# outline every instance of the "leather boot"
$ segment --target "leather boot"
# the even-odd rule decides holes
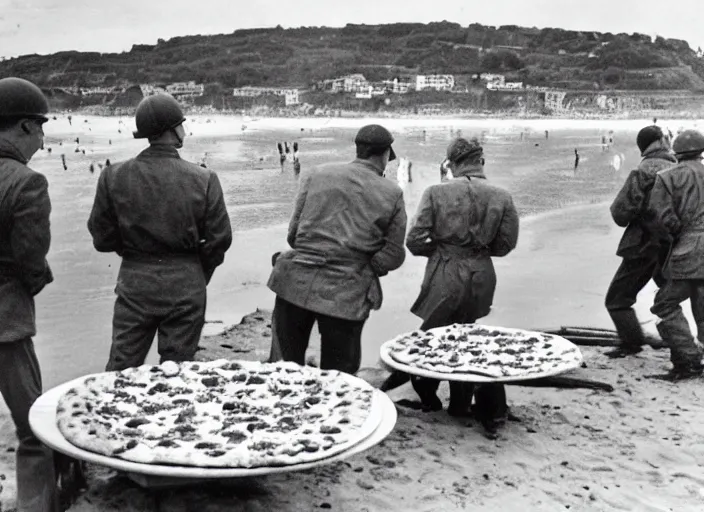
[[[704,353],[704,349],[699,341],[692,334],[686,319],[682,314],[663,320],[657,324],[657,328],[662,338],[668,345],[671,353],[670,358],[674,368],[664,376],[665,380],[680,380],[695,377],[702,375],[703,368],[702,363],[702,356]]]
[[[422,377],[412,376],[411,379],[412,386],[420,398],[423,410],[428,411],[437,411],[442,409],[443,407],[442,403],[436,394],[439,384],[438,380]]]
[[[459,417],[472,417],[471,406],[474,389],[474,385],[471,383],[459,382],[451,382],[449,383],[450,391],[450,401],[447,411],[450,416]]]
[[[630,355],[636,354],[642,351],[642,347],[645,343],[645,337],[641,326],[633,309],[608,310],[620,338],[621,344],[613,350],[605,353],[606,356],[612,358],[621,358]]]

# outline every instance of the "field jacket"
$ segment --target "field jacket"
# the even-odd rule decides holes
[[[405,258],[405,250],[403,244],[407,221],[402,189],[396,184],[382,176],[383,170],[375,167],[367,160],[357,159],[347,164],[331,164],[303,177],[300,184],[288,230],[288,242],[292,250],[282,253],[276,261],[268,283],[269,288],[283,299],[305,309],[330,316],[350,320],[365,320],[372,309],[379,309],[382,303],[382,295],[379,277],[401,266]]]
[[[232,231],[219,179],[214,172],[181,159],[174,146],[155,144],[142,151],[136,158],[106,167],[101,173],[88,225],[96,249],[101,252],[114,252],[127,259],[157,259],[172,260],[185,257],[199,258],[207,281],[216,268],[224,261],[224,256],[232,241]]]
[[[652,228],[657,237],[671,241],[671,249],[663,270],[665,277],[672,279],[684,279],[697,280],[704,279],[704,165],[698,160],[687,160],[658,173],[652,190],[647,210],[652,220]]]
[[[643,159],[636,170],[631,171],[624,184],[614,200],[610,208],[613,219],[617,225],[626,228],[620,241],[617,251],[617,255],[626,258],[633,258],[655,256],[662,242],[652,237],[645,214],[650,195],[657,173],[662,170],[675,165],[677,161],[669,151],[660,148],[644,152]]]
[[[14,342],[33,336],[36,332],[34,296],[54,280],[46,258],[50,245],[50,218],[51,206],[46,178],[26,166],[27,161],[13,146],[0,140],[0,342]]]

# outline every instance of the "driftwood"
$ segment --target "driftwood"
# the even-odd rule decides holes
[[[568,376],[550,376],[546,377],[517,381],[504,382],[505,385],[535,387],[552,387],[564,389],[573,389],[580,388],[604,390],[610,392],[614,390],[612,385],[594,380]],[[395,370],[387,377],[379,387],[380,390],[386,392],[394,389],[410,381],[410,375],[404,372]]]
[[[618,346],[621,342],[617,332],[615,330],[601,329],[586,327],[577,327],[563,326],[559,329],[534,329],[532,330],[560,336],[568,340],[577,345],[584,346]],[[664,348],[665,344],[661,339],[650,335],[646,335],[645,340],[647,345],[655,349]]]
[[[504,383],[510,385],[533,387],[553,387],[567,389],[581,388],[602,390],[611,392],[615,389],[612,385],[590,379],[584,379],[576,377],[564,376],[552,376],[541,378]]]

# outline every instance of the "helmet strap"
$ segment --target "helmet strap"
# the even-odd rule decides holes
[[[171,129],[172,132],[175,136],[178,141],[179,142],[175,145],[176,149],[181,149],[183,146],[184,139],[180,137],[177,131],[176,132],[176,127],[175,127]]]

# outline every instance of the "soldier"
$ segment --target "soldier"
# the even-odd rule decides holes
[[[670,241],[671,248],[663,270],[664,276],[667,280],[657,293],[651,311],[661,319],[657,326],[658,331],[670,349],[673,368],[665,375],[653,376],[665,380],[674,381],[701,376],[703,372],[702,362],[704,333],[704,202],[704,166],[701,161],[704,150],[704,135],[695,130],[684,130],[672,144],[679,164],[659,172],[655,180],[648,205],[648,212],[653,231],[661,238]],[[693,336],[680,304],[689,298],[691,302],[692,313],[698,329],[698,337]]]
[[[40,89],[30,82],[17,78],[0,79],[0,392],[10,410],[17,431],[19,446],[16,453],[17,507],[20,512],[53,512],[59,509],[53,452],[36,438],[29,424],[29,409],[42,392],[41,374],[32,339],[36,332],[34,297],[54,279],[46,258],[50,245],[50,215],[51,207],[46,177],[27,167],[27,163],[43,145],[44,134],[42,126],[47,121],[48,103]]]
[[[612,319],[621,340],[620,346],[614,350],[606,353],[607,357],[618,358],[638,353],[645,342],[644,334],[635,312],[632,307],[636,303],[637,295],[653,277],[658,286],[662,286],[664,281],[661,275],[660,268],[669,247],[653,236],[646,225],[645,215],[649,197],[658,172],[674,165],[677,161],[672,153],[669,139],[658,126],[647,126],[639,131],[636,140],[642,159],[637,169],[631,172],[611,205],[611,214],[616,224],[626,228],[617,249],[617,255],[623,259],[613,278],[606,294],[605,305]]]
[[[380,309],[382,298],[379,278],[400,267],[406,257],[403,243],[407,221],[402,190],[393,182],[382,177],[388,162],[395,159],[390,132],[380,125],[369,125],[360,129],[355,139],[357,159],[348,164],[331,164],[302,178],[289,227],[288,242],[292,250],[278,254],[267,286],[277,294],[272,322],[273,335],[271,360],[282,359],[303,364],[311,330],[316,320],[321,334],[321,368],[338,370],[353,374],[358,370],[361,360],[361,333],[371,309]]]
[[[423,319],[420,329],[425,330],[457,323],[472,323],[490,313],[496,284],[496,277],[491,257],[504,256],[514,249],[517,243],[519,224],[517,212],[509,193],[487,182],[484,172],[483,148],[477,141],[458,138],[447,147],[447,161],[455,179],[429,187],[424,193],[406,239],[406,245],[412,254],[429,258],[420,294],[410,311]],[[467,417],[475,390],[477,403],[476,414],[490,435],[494,434],[496,428],[508,413],[504,387],[500,384],[474,385],[451,382],[448,414]],[[431,410],[441,409],[442,405],[436,395],[439,381],[413,376],[412,383],[424,406]]]
[[[115,252],[123,258],[117,284],[113,323],[113,336],[107,371],[142,365],[158,330],[160,360],[191,360],[196,351],[204,321],[206,301],[206,287],[232,241],[231,227],[220,183],[216,173],[181,159],[177,150],[183,146],[185,118],[177,101],[169,95],[159,94],[143,99],[137,108],[135,138],[148,138],[150,146],[131,160],[106,166],[99,177],[95,199],[88,225],[96,249],[101,252]]]

